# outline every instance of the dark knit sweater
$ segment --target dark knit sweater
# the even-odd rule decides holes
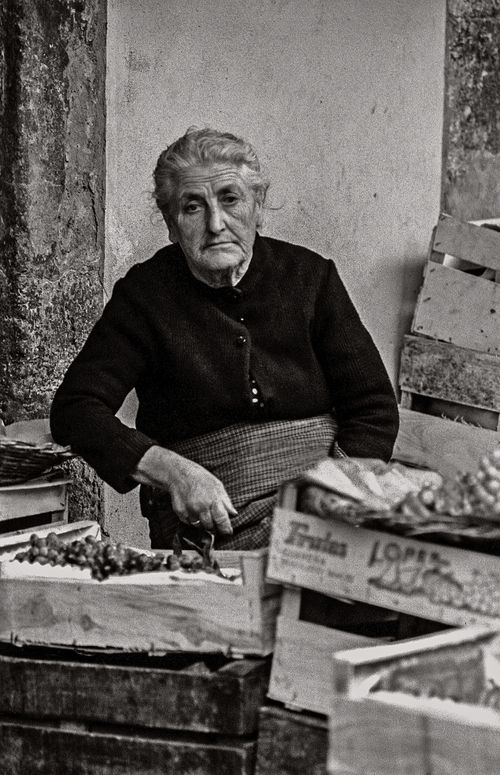
[[[116,282],[113,294],[78,357],[73,361],[54,399],[51,411],[51,432],[58,443],[71,445],[114,489],[124,493],[136,485],[129,475],[148,448],[155,442],[167,447],[177,441],[240,422],[261,422],[267,419],[297,419],[335,411],[339,427],[337,443],[349,456],[389,458],[399,425],[395,397],[380,355],[357,313],[339,277],[334,263],[304,248],[257,235],[251,265],[236,288],[213,289],[193,277],[177,244],[160,249],[151,259],[132,267],[125,277]],[[126,426],[114,416],[133,387],[138,396],[137,430]],[[252,401],[251,376],[259,389],[259,402]]]

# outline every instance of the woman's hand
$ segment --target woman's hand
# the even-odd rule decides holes
[[[144,454],[132,475],[135,481],[169,492],[174,510],[180,520],[189,524],[201,523],[204,528],[227,536],[233,533],[230,517],[237,514],[221,481],[202,466],[165,448],[155,445]]]

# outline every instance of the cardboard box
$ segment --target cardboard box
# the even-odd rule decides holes
[[[357,527],[330,519],[325,519],[295,511],[298,483],[289,483],[283,488],[282,506],[275,509],[267,575],[269,580],[316,590],[323,593],[360,601],[455,626],[478,624],[500,628],[500,557]]]

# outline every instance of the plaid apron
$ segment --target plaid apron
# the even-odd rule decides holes
[[[265,546],[269,543],[273,509],[277,501],[277,491],[282,482],[298,475],[321,459],[336,454],[335,438],[337,425],[331,413],[306,419],[237,424],[168,446],[175,452],[203,466],[222,481],[231,500],[238,513],[231,520],[234,532],[232,536],[216,536],[215,547],[219,549],[253,549]],[[144,486],[141,489],[141,512],[149,519],[152,548],[170,548],[180,520],[173,511],[168,493]]]

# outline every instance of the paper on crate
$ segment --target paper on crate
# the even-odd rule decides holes
[[[241,570],[232,568],[222,569],[223,577],[212,573],[210,574],[200,570],[193,573],[181,570],[171,571],[167,570],[159,571],[130,573],[122,575],[111,575],[107,578],[98,581],[92,577],[90,568],[81,568],[75,565],[53,566],[11,559],[7,561],[0,560],[0,578],[9,579],[15,578],[52,580],[56,582],[65,579],[86,583],[105,585],[168,585],[191,584],[243,584]]]
[[[222,568],[223,577],[199,570],[193,573],[180,569],[175,571],[165,570],[159,571],[130,573],[122,575],[112,574],[109,578],[98,581],[92,577],[91,569],[87,567],[83,568],[71,563],[53,565],[16,559],[16,555],[27,548],[32,532],[40,538],[45,538],[51,533],[55,533],[66,543],[91,537],[97,540],[102,540],[101,528],[97,522],[88,520],[55,526],[51,525],[23,530],[0,538],[0,579],[41,579],[54,581],[69,580],[92,584],[147,585],[219,583],[232,584],[242,584],[241,568]],[[152,550],[127,547],[139,553],[153,556],[157,553]]]
[[[436,472],[409,468],[398,463],[387,464],[380,460],[374,459],[340,458],[336,459],[325,458],[304,472],[297,481],[316,485],[334,493],[338,496],[361,504],[366,508],[376,511],[385,511],[402,501],[407,494],[418,492],[424,483],[438,486],[442,481],[442,477]]]
[[[0,426],[0,436],[5,436],[9,438],[21,441],[38,444],[53,443],[53,439],[50,431],[49,418],[41,418],[39,419],[18,421],[5,426],[2,422]]]

